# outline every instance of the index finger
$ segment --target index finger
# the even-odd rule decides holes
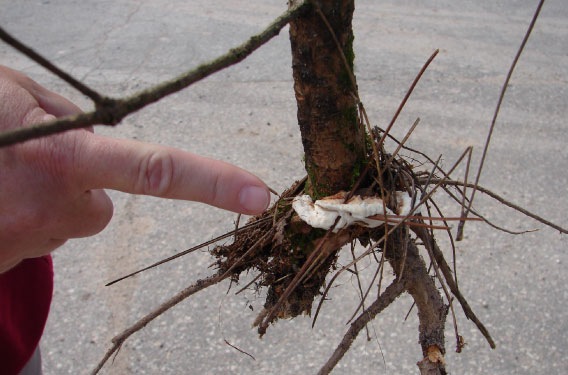
[[[266,209],[270,200],[270,194],[265,184],[256,176],[236,166],[169,147],[128,140],[113,139],[92,134],[86,137],[78,152],[76,169],[84,189],[108,188],[134,194],[141,194],[167,198],[197,201],[232,211],[251,215],[260,213]]]

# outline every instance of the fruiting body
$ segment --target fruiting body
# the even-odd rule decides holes
[[[358,195],[354,196],[345,203],[345,199],[348,193],[343,191],[339,193],[313,202],[309,195],[298,196],[294,198],[292,206],[295,211],[301,219],[314,228],[329,229],[332,227],[338,217],[340,218],[333,230],[334,232],[352,225],[358,225],[373,228],[383,224],[384,220],[369,217],[378,215],[405,216],[411,211],[412,199],[407,193],[401,192],[396,192],[397,212],[394,212],[383,204],[382,199],[376,196],[362,197]],[[395,217],[388,217],[388,223],[398,222],[402,219]]]

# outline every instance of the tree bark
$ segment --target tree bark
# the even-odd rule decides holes
[[[353,71],[353,42],[352,19],[354,8],[354,0],[334,0],[330,1],[316,1],[301,15],[290,22],[290,33],[294,86],[298,110],[297,114],[305,153],[305,167],[308,174],[307,191],[314,199],[333,194],[340,190],[348,190],[357,178],[365,158],[365,132],[359,125],[356,100],[353,94],[356,90],[351,81],[350,75],[331,32],[317,10],[319,8],[329,23],[345,55],[350,70]]]

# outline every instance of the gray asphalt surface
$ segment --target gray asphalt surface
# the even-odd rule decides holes
[[[422,122],[408,143],[436,158],[440,153],[447,168],[468,145],[474,145],[477,166],[502,83],[538,2],[534,1],[360,1],[356,3],[355,28],[356,70],[361,96],[373,123],[385,127],[422,64],[437,47],[441,51],[421,81],[392,132],[401,138],[417,116]],[[56,281],[53,306],[42,344],[45,374],[88,374],[107,349],[112,337],[181,289],[214,271],[207,268],[213,261],[206,251],[190,255],[111,287],[103,287],[106,282],[232,229],[236,215],[200,204],[109,192],[115,203],[115,216],[107,229],[96,237],[70,241],[54,254]],[[262,29],[285,9],[284,1],[158,1],[30,0],[0,3],[0,25],[100,92],[114,96],[127,95],[156,83],[227,51]],[[458,327],[468,344],[462,354],[455,354],[451,319],[447,323],[448,368],[452,374],[539,374],[562,375],[568,373],[567,237],[478,194],[477,207],[492,221],[511,230],[540,230],[515,237],[478,223],[468,223],[465,240],[457,245],[459,286],[498,344],[493,351],[457,306]],[[132,138],[171,146],[231,162],[254,172],[279,192],[304,175],[291,76],[291,64],[287,29],[241,64],[224,71],[131,116],[116,128],[97,128],[96,132],[117,138]],[[127,341],[113,364],[105,367],[103,374],[314,374],[334,350],[358,301],[356,281],[346,276],[333,291],[314,330],[309,316],[277,323],[261,341],[250,326],[264,299],[253,294],[226,294],[228,283],[216,286],[183,302]],[[491,145],[481,184],[515,203],[566,227],[568,83],[568,4],[563,0],[548,0],[511,82]],[[403,296],[370,325],[371,342],[362,333],[333,374],[416,374],[420,353],[415,312],[403,321],[412,301]],[[45,86],[66,96],[86,110],[93,108],[87,99],[3,43],[0,47],[0,63],[23,71]],[[459,208],[439,197],[447,215],[457,216]],[[253,355],[256,361],[225,344],[224,339]],[[360,266],[372,272],[374,264],[369,261]],[[451,254],[442,234],[439,240]]]

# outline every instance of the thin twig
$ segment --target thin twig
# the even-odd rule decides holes
[[[390,222],[399,222],[394,220],[388,220],[391,219],[402,219],[404,218],[408,220],[420,220],[443,221],[483,221],[479,218],[472,218],[450,217],[446,217],[442,216],[438,217],[429,216],[413,215],[408,217],[403,215],[388,214],[386,217],[382,214],[372,215],[366,218],[369,219],[386,220]],[[407,225],[418,224],[416,223],[408,222]],[[426,225],[427,227],[431,227],[433,225]]]
[[[229,340],[224,339],[224,341],[227,345],[248,356],[254,360],[256,361],[255,357],[252,355],[241,349],[234,345],[229,342],[227,341]]]
[[[500,109],[504,96],[513,72],[535,24],[543,4],[545,0],[540,0],[539,4],[535,12],[531,22],[509,70],[501,91],[491,124],[480,163],[471,197],[469,203],[468,207],[464,215],[467,216],[469,212],[474,199],[477,188],[489,146],[492,135]]]
[[[361,281],[359,275],[359,271],[356,262],[353,267],[354,267],[355,275],[357,280],[358,290],[360,294],[361,301],[361,305],[365,311],[365,306],[364,302],[367,296],[363,293]],[[352,240],[351,245],[351,249],[350,247],[352,258],[355,259],[354,243]],[[370,341],[370,337],[369,332],[367,325],[365,325],[365,329],[367,338],[367,341]],[[373,282],[372,280],[371,285]]]
[[[137,93],[129,97],[117,99],[105,98],[98,105],[95,111],[62,118],[42,124],[23,128],[19,128],[0,133],[0,147],[6,146],[32,139],[98,124],[112,126],[116,125],[126,116],[173,93],[177,92],[206,77],[225,68],[240,62],[261,46],[277,35],[284,26],[304,8],[310,1],[299,1],[271,23],[267,28],[260,33],[252,36],[244,43],[213,60],[200,65],[171,80],[163,82],[155,86]],[[28,54],[28,51],[19,49],[23,54]],[[47,68],[51,71],[57,74],[54,70]]]
[[[407,221],[404,225],[410,226],[414,226],[423,227],[431,229],[442,230],[447,230],[451,228],[446,225],[447,226],[440,226],[434,225],[418,222],[413,222]],[[370,219],[377,219],[383,221],[388,224],[397,223],[398,223],[398,221],[392,220],[388,220],[388,217],[384,219],[382,214],[379,214],[374,216]]]
[[[403,320],[403,322],[407,322],[406,321],[408,318],[414,307],[415,307],[416,303],[414,300],[412,304],[411,305],[411,306],[408,311]]]
[[[395,150],[385,164],[384,169],[387,169],[390,165],[398,153],[415,129],[420,122],[420,118],[417,118],[411,127],[407,132],[401,142],[400,142]]]
[[[407,254],[408,252],[408,241],[402,241],[403,245],[402,253],[402,259],[399,272],[398,274],[399,276],[399,280],[401,280],[404,275]],[[408,238],[408,233],[409,229],[407,225],[405,225],[400,232],[402,237],[404,238]]]
[[[200,244],[169,257],[161,260],[153,264],[128,274],[106,284],[105,286],[110,286],[118,282],[155,267],[193,252],[207,246],[234,235],[236,236],[237,232],[242,232],[255,227],[267,221],[270,217],[261,219],[230,232],[224,234],[215,238]]]
[[[419,72],[406,94],[397,111],[391,120],[389,125],[382,136],[377,145],[367,114],[361,102],[360,105],[360,109],[364,116],[368,129],[373,141],[372,143],[375,159],[377,166],[377,174],[382,201],[385,202],[385,197],[382,180],[383,173],[378,161],[377,147],[382,150],[382,145],[386,136],[388,135],[397,118],[418,82],[429,65],[438,53],[440,50],[436,50],[427,61]],[[385,234],[382,262],[386,259],[387,248],[388,244],[388,230],[386,230]],[[404,140],[399,145],[402,147],[420,121],[417,119],[411,128],[407,133]],[[383,277],[384,264],[381,264],[380,269],[380,273],[378,287],[378,293],[380,295]],[[385,165],[385,170],[400,149],[400,146]],[[383,207],[383,214],[386,218],[386,203]],[[430,177],[431,178],[434,172],[433,171]],[[438,162],[434,164],[437,166]]]
[[[468,182],[469,173],[472,155],[472,147],[467,160],[465,171],[464,182],[466,185]],[[464,187],[462,197],[461,212],[460,216],[464,218],[466,217],[465,210],[465,203],[467,198],[466,193],[467,188],[465,184]],[[459,222],[456,237],[456,241],[461,241],[463,238],[463,231],[465,223]]]
[[[536,231],[538,230],[513,231],[499,226],[495,224],[478,212],[472,208],[470,211],[471,213],[480,218],[487,224],[492,227],[500,231],[510,234],[514,235],[518,235]],[[445,185],[441,188],[455,201],[459,204],[461,204],[460,198],[456,197]]]
[[[316,311],[312,320],[312,328],[314,327],[318,316],[324,301],[331,287],[337,278],[345,271],[352,272],[349,267],[355,264],[363,258],[363,256],[358,256],[360,257],[356,258],[350,263],[342,268],[337,272],[334,275],[327,284],[327,285],[317,306]],[[382,267],[383,263],[382,259],[384,256],[384,252],[381,259],[379,262],[379,267]],[[365,256],[369,254],[369,251],[365,251]],[[380,268],[379,268],[377,268],[376,273],[378,273]],[[383,238],[378,241],[383,241],[384,237]]]
[[[439,52],[437,48],[423,66],[414,80],[407,92],[404,98],[400,104],[397,110],[390,123],[387,127],[379,142],[378,146],[381,147],[386,137],[402,110],[413,91],[417,84],[428,67],[433,60]]]
[[[561,232],[561,233],[568,234],[568,230],[541,217],[511,202],[506,200],[502,197],[488,189],[482,186],[478,185],[476,189],[485,194],[505,205],[532,218],[537,221]],[[461,186],[474,187],[475,185],[470,183],[466,183],[458,181],[452,180],[446,180],[443,185],[450,186]],[[433,182],[439,181],[439,179],[434,179]],[[420,179],[417,181],[422,182]]]
[[[237,239],[238,229],[240,221],[242,215],[240,212],[237,216],[236,222],[235,222],[234,239],[233,241],[236,243]]]
[[[268,187],[268,190],[273,194],[279,198],[281,197],[279,193],[270,187]]]
[[[0,39],[25,55],[49,71],[53,73],[76,89],[83,94],[88,97],[97,105],[102,105],[105,99],[97,92],[81,82],[66,72],[57,67],[50,61],[38,53],[33,49],[15,38],[7,32],[0,26]]]
[[[454,280],[457,286],[459,287],[458,282],[457,270],[456,257],[456,249],[454,239],[450,230],[447,230],[447,232],[450,243],[452,250],[452,263],[454,276]],[[433,199],[430,200],[430,201],[440,216],[443,216],[441,209],[439,207]],[[482,221],[484,220],[480,218],[479,218],[478,219]],[[443,222],[447,225],[446,221]],[[465,219],[467,218],[462,218]]]
[[[516,231],[512,231],[499,226],[493,223],[479,213],[474,211],[472,207],[469,211],[480,218],[489,225],[496,229],[510,234],[517,235],[535,231],[535,230]],[[434,161],[427,155],[421,152],[405,146],[403,148],[416,153],[426,158],[430,163],[434,164]],[[448,190],[446,186],[441,186],[447,194],[459,204],[461,205],[461,200],[454,195]],[[446,181],[454,181],[449,178],[449,174],[442,168],[438,166],[438,170],[442,173]],[[458,188],[459,184],[455,184],[457,190],[463,195],[463,191]],[[424,184],[426,180],[419,178],[418,181],[419,183]],[[396,138],[388,136],[396,142],[400,142]],[[439,179],[434,179],[434,181],[439,181]],[[560,228],[560,231],[565,230]],[[555,229],[559,228],[557,225]],[[473,186],[472,184],[467,186]]]
[[[261,273],[260,273],[256,276],[248,283],[238,291],[234,294],[237,295],[244,291],[245,290],[260,278],[264,275]]]
[[[349,324],[354,319],[361,308],[365,310],[364,302],[369,294],[374,283],[376,279],[380,272],[381,266],[380,262],[379,265],[375,271],[375,272],[364,295],[362,293],[362,297],[361,300],[359,304],[355,310],[352,315],[348,320],[346,324]],[[357,262],[356,262],[352,265],[355,267],[357,266]],[[355,257],[353,253],[353,258],[355,261]],[[314,316],[314,324],[315,322],[316,316],[315,318]]]

